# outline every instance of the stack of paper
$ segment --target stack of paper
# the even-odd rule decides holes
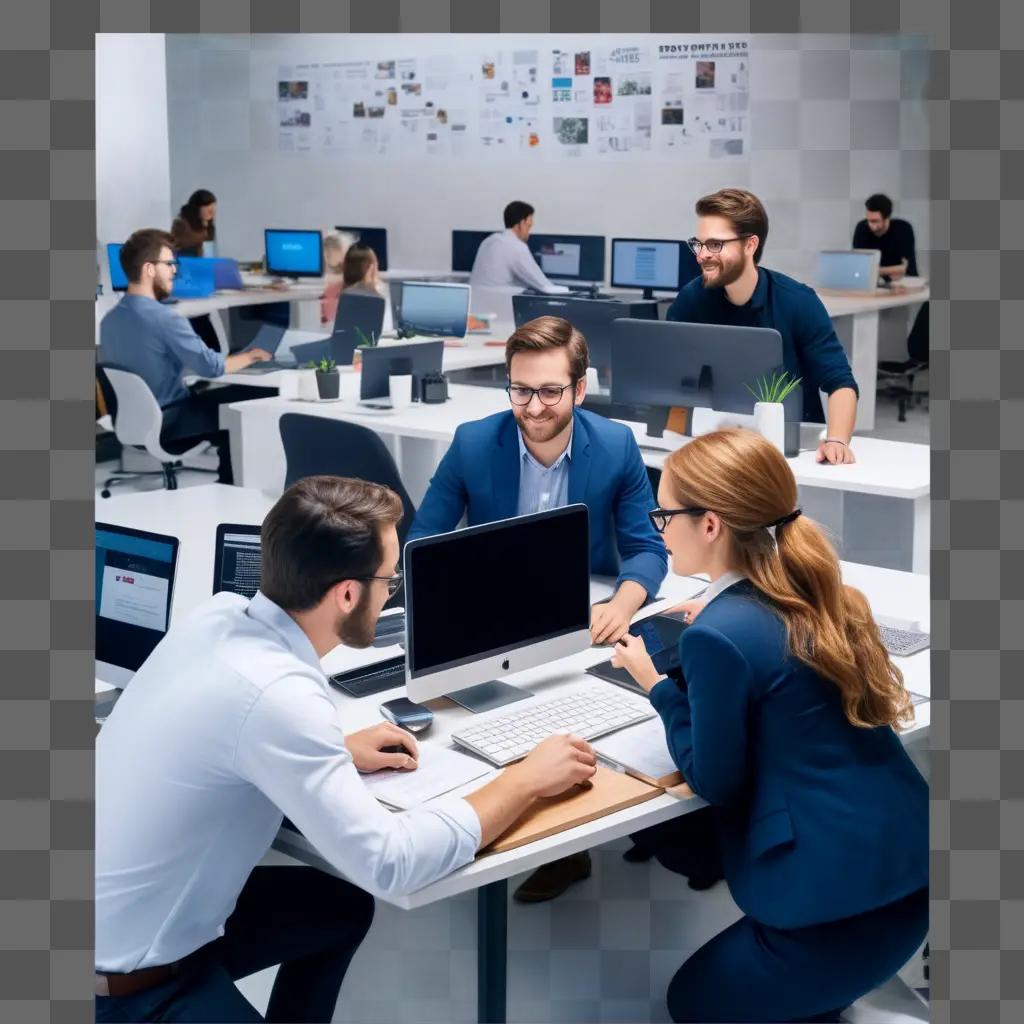
[[[630,774],[650,784],[666,788],[677,785],[683,780],[669,752],[662,721],[658,716],[638,724],[595,740],[592,745],[601,758],[621,768]]]
[[[494,771],[490,765],[450,748],[421,744],[419,748],[418,766],[415,770],[385,769],[361,776],[374,798],[401,811],[420,805]]]

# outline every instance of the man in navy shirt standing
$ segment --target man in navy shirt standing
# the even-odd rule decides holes
[[[817,461],[835,464],[855,462],[850,443],[856,417],[858,390],[848,361],[823,304],[811,288],[783,274],[759,266],[768,232],[768,217],[758,197],[741,189],[724,189],[696,201],[697,235],[687,241],[703,273],[681,289],[666,316],[671,321],[774,328],[782,335],[784,364],[791,374],[802,379],[804,420],[827,422],[826,437],[817,448]],[[827,394],[827,419],[822,409],[819,390]]]

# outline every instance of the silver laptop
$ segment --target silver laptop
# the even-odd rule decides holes
[[[878,288],[881,251],[873,249],[856,249],[852,250],[830,250],[818,253],[817,279],[818,287],[830,291],[873,293]]]

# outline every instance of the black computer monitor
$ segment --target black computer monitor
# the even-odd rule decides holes
[[[179,543],[175,537],[98,522],[95,526],[95,652],[97,677],[120,688],[126,685],[164,636],[168,629]]]
[[[394,375],[413,375],[413,394],[419,393],[419,383],[425,376],[440,374],[442,366],[444,341],[432,341],[398,345],[380,346],[363,350],[360,390],[360,399],[364,401],[389,397],[389,376]]]
[[[597,369],[600,382],[606,382],[611,372],[612,326],[615,320],[623,318],[657,320],[657,302],[640,300],[632,302],[583,298],[561,295],[516,294],[512,296],[514,320],[516,328],[540,316],[557,316],[566,319],[583,334],[587,342],[591,366]]]
[[[676,292],[701,272],[693,253],[684,241],[668,240],[613,238],[611,249],[611,288],[643,289],[643,298],[653,298],[655,291]]]
[[[260,526],[249,524],[218,524],[216,538],[213,593],[225,591],[251,598],[259,588],[261,579],[261,567]]]
[[[613,324],[611,366],[611,399],[614,404],[645,407],[649,436],[661,436],[671,407],[694,407],[752,415],[755,399],[748,387],[755,388],[756,380],[785,370],[782,337],[775,329],[623,319]],[[797,437],[802,408],[802,389],[798,385],[784,403],[787,423],[796,424]],[[792,445],[787,432],[787,449]]]
[[[404,548],[407,631],[407,690],[410,700],[421,701],[446,694],[476,711],[530,694],[491,680],[584,650],[590,645],[589,522],[587,506],[576,504],[548,511],[410,541]],[[494,580],[485,601],[473,581]]]
[[[265,262],[267,274],[291,277],[319,277],[323,275],[323,256],[321,231],[315,230],[265,229]]]
[[[354,236],[357,242],[367,246],[373,250],[377,258],[379,271],[383,272],[388,270],[388,259],[387,232],[385,228],[367,227],[356,227],[337,225],[335,230]]]
[[[546,276],[552,279],[592,283],[604,281],[605,249],[605,236],[578,235],[531,234],[527,241],[528,247]]]
[[[129,283],[125,272],[120,261],[120,252],[124,243],[108,243],[106,247],[112,291],[125,291]]]
[[[477,252],[482,242],[494,232],[490,231],[462,230],[452,230],[452,263],[451,268],[453,272],[472,272]]]
[[[400,291],[400,302],[394,307],[396,324],[400,336],[464,337],[467,329],[470,297],[470,285],[458,283],[415,281],[402,281]]]

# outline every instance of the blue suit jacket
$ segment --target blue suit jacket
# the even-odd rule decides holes
[[[731,586],[710,602],[680,640],[682,683],[666,679],[651,689],[651,701],[663,719],[672,756],[693,790],[716,807],[725,873],[735,902],[754,919],[775,928],[796,928],[848,917],[888,904],[928,885],[928,789],[892,728],[854,728],[843,714],[838,687],[789,655],[783,621],[747,580]]]
[[[646,515],[656,505],[640,452],[629,428],[579,408],[575,410],[568,487],[568,503],[585,503],[589,509],[591,572],[639,582],[653,598],[666,574],[668,558],[663,544]],[[512,410],[461,425],[434,475],[406,541],[455,530],[465,511],[470,526],[511,518],[517,515],[520,471],[518,428]]]

